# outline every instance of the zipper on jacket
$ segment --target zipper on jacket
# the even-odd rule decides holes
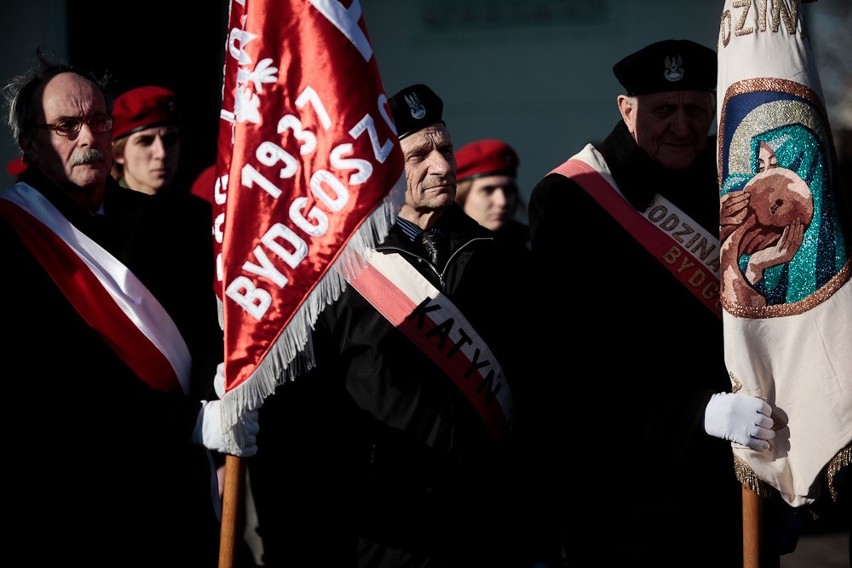
[[[414,252],[408,250],[393,246],[382,245],[374,249],[379,252],[396,252],[417,259],[419,263],[425,264],[437,277],[440,284],[440,291],[445,292],[445,281],[444,277],[447,270],[454,258],[462,251],[474,242],[481,241],[494,241],[493,237],[476,237],[465,242],[449,256],[444,266],[443,270],[439,271],[434,267],[428,259]]]

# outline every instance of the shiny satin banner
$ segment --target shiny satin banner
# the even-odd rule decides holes
[[[346,284],[364,265],[362,253],[385,237],[404,199],[403,159],[359,2],[347,6],[334,0],[245,0],[232,2],[225,51],[224,81],[214,196],[214,232],[217,250],[217,282],[225,341],[225,411],[234,421],[244,409],[258,407],[277,385],[312,365],[309,330],[322,308],[337,298]]]
[[[804,12],[800,0],[726,0],[722,14],[718,51],[718,166],[720,175],[722,302],[726,362],[734,389],[766,399],[772,407],[777,436],[770,451],[755,451],[734,444],[739,479],[761,495],[761,481],[775,488],[792,507],[811,504],[836,468],[849,465],[852,430],[852,283],[850,279],[850,212],[837,175],[836,156],[820,83],[803,20]]]

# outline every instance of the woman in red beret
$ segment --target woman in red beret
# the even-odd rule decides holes
[[[457,185],[455,201],[463,208],[465,213],[486,228],[496,233],[498,241],[525,257],[529,249],[529,227],[514,217],[521,203],[517,182],[517,169],[520,161],[515,150],[508,143],[495,139],[480,139],[467,144],[456,151],[457,171]]]
[[[126,91],[116,99],[114,107],[113,149],[114,161],[112,175],[123,186],[144,193],[154,195],[168,188],[177,173],[181,147],[175,94],[168,89],[158,86],[143,86]]]
[[[114,123],[112,134],[113,166],[110,174],[124,188],[156,197],[147,201],[151,211],[157,211],[160,229],[171,228],[150,234],[146,237],[155,243],[153,248],[162,252],[161,263],[169,261],[166,252],[174,249],[173,236],[178,234],[182,243],[193,250],[208,251],[208,255],[173,255],[176,264],[182,272],[181,281],[193,280],[202,289],[213,273],[213,252],[211,236],[212,216],[212,177],[210,181],[210,200],[190,193],[189,189],[171,187],[178,170],[181,151],[181,142],[176,95],[173,91],[159,85],[147,85],[128,90],[116,98],[113,109]],[[211,341],[217,347],[222,343],[219,326],[214,330],[204,329]],[[220,497],[224,481],[222,468],[218,468]],[[222,463],[221,456],[215,456],[217,466]]]

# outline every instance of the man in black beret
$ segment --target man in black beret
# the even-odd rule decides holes
[[[694,165],[699,154],[707,148],[712,155],[714,149],[707,147],[709,129],[715,116],[716,54],[710,49],[688,40],[664,40],[647,46],[617,62],[612,70],[627,93],[618,97],[617,102],[623,121],[616,130],[624,134],[624,127],[645,155],[658,165],[671,170],[684,170]],[[646,194],[654,189],[648,186]]]
[[[538,525],[549,520],[532,491],[538,486],[522,477],[539,471],[530,461],[518,462],[526,434],[517,380],[528,369],[527,296],[520,286],[526,276],[503,255],[491,232],[466,215],[456,203],[456,165],[453,142],[443,118],[443,101],[429,86],[414,83],[393,95],[388,101],[404,158],[406,193],[397,220],[376,250],[371,268],[382,276],[369,287],[359,277],[318,317],[311,335],[317,365],[303,376],[278,387],[259,410],[266,438],[249,465],[263,546],[265,566],[304,566],[316,564],[339,567],[464,566],[515,568],[558,558],[557,541]]]
[[[401,90],[389,99],[389,104],[405,158],[406,198],[399,215],[404,234],[428,249],[420,251],[433,266],[432,274],[443,269],[447,257],[449,241],[447,237],[450,231],[438,225],[446,210],[454,201],[456,188],[456,164],[452,140],[443,118],[443,101],[427,85],[415,84]]]
[[[626,95],[633,96],[672,91],[715,91],[717,67],[716,52],[690,40],[664,40],[649,45],[627,56],[614,65],[613,72],[618,80],[626,90]]]
[[[438,123],[446,125],[442,118],[443,108],[443,101],[428,86],[421,84],[416,84],[403,89],[389,99],[389,103],[399,139],[403,139],[414,132]]]
[[[734,471],[731,441],[764,452],[774,436],[769,406],[758,398],[733,393],[724,364],[719,286],[719,191],[716,174],[714,137],[708,136],[715,116],[716,52],[690,40],[664,40],[649,45],[617,61],[612,70],[625,91],[616,98],[621,119],[602,143],[590,144],[544,177],[532,190],[529,211],[541,329],[559,331],[544,335],[539,342],[542,371],[565,366],[565,379],[553,382],[544,398],[553,407],[542,414],[553,419],[549,428],[554,490],[564,514],[564,545],[570,566],[736,567],[742,565],[741,488]]]

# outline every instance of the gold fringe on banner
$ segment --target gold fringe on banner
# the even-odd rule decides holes
[[[834,482],[837,474],[843,469],[852,465],[852,443],[844,448],[827,464],[826,471],[827,482],[832,501],[837,502],[838,500],[837,489]]]
[[[740,483],[762,498],[768,498],[771,492],[771,486],[761,480],[758,476],[748,464],[738,456],[734,455],[734,466],[735,474]]]
[[[736,477],[741,484],[747,487],[761,498],[768,498],[773,490],[771,486],[760,479],[751,467],[742,459],[734,454],[734,468]],[[835,503],[839,500],[835,480],[838,473],[852,464],[852,444],[845,447],[829,461],[825,468],[825,479],[831,499]]]

